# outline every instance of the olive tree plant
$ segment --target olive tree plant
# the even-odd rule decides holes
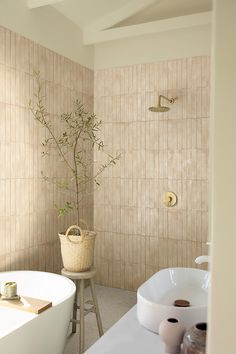
[[[93,113],[89,113],[82,102],[78,99],[74,100],[72,111],[60,114],[61,124],[63,128],[60,134],[56,133],[57,129],[53,125],[46,107],[45,100],[45,96],[43,93],[43,82],[40,77],[40,72],[35,71],[34,76],[36,83],[36,89],[33,98],[29,103],[29,107],[32,114],[36,121],[40,123],[47,131],[46,137],[42,143],[42,156],[46,156],[56,150],[57,154],[64,163],[64,165],[69,171],[69,177],[63,179],[63,181],[46,176],[43,171],[41,172],[45,181],[55,184],[61,189],[72,192],[72,200],[67,200],[63,206],[56,206],[58,210],[59,216],[63,215],[73,210],[76,212],[76,221],[78,226],[80,218],[79,207],[84,190],[88,184],[92,181],[99,186],[99,177],[108,166],[115,165],[121,155],[112,156],[108,154],[106,163],[101,163],[93,173],[88,173],[96,164],[94,160],[88,161],[87,155],[89,151],[84,146],[85,144],[92,149],[104,150],[104,143],[100,136],[102,121]]]

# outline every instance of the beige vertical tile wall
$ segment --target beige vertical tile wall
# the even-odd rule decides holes
[[[41,76],[45,81],[45,90],[47,105],[50,117],[56,126],[60,129],[58,114],[70,110],[72,98],[82,99],[89,109],[93,110],[93,71],[86,68],[19,35],[0,26],[0,271],[18,269],[33,269],[59,272],[61,265],[61,261],[59,243],[57,233],[73,222],[73,215],[59,220],[53,204],[61,205],[66,197],[52,185],[45,184],[41,177],[41,170],[44,170],[45,174],[58,179],[66,176],[64,166],[54,155],[48,159],[42,159],[40,143],[45,135],[44,130],[34,120],[29,112],[28,103],[34,92],[33,70],[40,70]],[[84,198],[81,208],[82,215],[92,227],[93,222],[93,195]],[[87,153],[92,155],[92,151]]]
[[[202,56],[183,59],[159,62],[151,64],[137,65],[95,71],[95,112],[104,122],[103,134],[110,153],[121,152],[122,158],[115,168],[106,171],[101,180],[101,188],[95,191],[94,208],[95,212],[94,219],[95,230],[98,232],[96,254],[96,264],[98,268],[98,281],[103,284],[122,288],[135,289],[146,279],[161,268],[179,266],[195,267],[194,258],[207,252],[206,244],[208,233],[208,158],[209,112],[209,57]],[[148,107],[155,105],[159,94],[163,94],[169,97],[179,97],[168,113],[153,113],[148,111]],[[177,194],[178,204],[173,208],[166,208],[163,203],[163,195],[165,191],[172,191]]]

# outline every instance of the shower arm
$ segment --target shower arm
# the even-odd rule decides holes
[[[159,95],[158,98],[158,105],[161,106],[161,98],[165,99],[166,100],[170,103],[173,104],[176,100],[176,98],[170,98],[170,99],[167,97],[163,95]]]

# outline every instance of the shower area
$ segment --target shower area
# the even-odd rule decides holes
[[[210,68],[210,58],[204,56],[111,68],[90,70],[5,28],[0,27],[0,43],[2,47],[0,59],[1,97],[0,105],[2,138],[0,149],[1,156],[0,187],[2,194],[0,205],[1,233],[0,254],[0,270],[32,269],[59,273],[62,267],[59,242],[57,233],[73,223],[73,214],[59,219],[53,204],[62,204],[62,194],[55,188],[51,188],[42,180],[41,169],[57,179],[63,178],[63,168],[53,160],[43,161],[41,154],[42,131],[29,114],[28,103],[33,94],[33,82],[32,73],[35,68],[40,70],[42,78],[46,80],[46,93],[49,112],[53,117],[70,109],[73,98],[78,98],[103,121],[101,134],[105,144],[105,151],[114,156],[122,154],[115,167],[106,169],[100,180],[100,187],[83,200],[81,206],[81,216],[97,233],[95,252],[95,264],[97,268],[97,283],[108,286],[136,290],[140,284],[160,269],[174,266],[195,267],[194,260],[198,255],[207,254],[208,226],[208,168]],[[164,199],[167,192],[174,192],[178,202],[170,208]],[[94,151],[94,160],[100,160],[100,154]],[[92,157],[93,151],[87,150]]]
[[[195,57],[145,64],[95,70],[94,77],[94,111],[104,121],[102,133],[110,154],[122,153],[116,167],[105,172],[101,179],[101,187],[95,190],[94,199],[94,228],[97,234],[95,261],[98,271],[97,282],[104,285],[134,290],[149,277],[160,269],[173,266],[184,267],[196,267],[193,259],[202,254],[207,254],[208,226],[208,170],[210,67],[210,58],[206,56]],[[171,207],[166,206],[163,199],[166,192],[173,192],[177,197],[176,205]]]

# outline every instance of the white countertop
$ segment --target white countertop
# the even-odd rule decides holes
[[[85,354],[147,354],[164,354],[164,346],[160,339],[159,335],[158,335],[147,330],[139,324],[136,314],[136,306],[135,306],[126,314],[111,328],[92,346],[87,350]]]

